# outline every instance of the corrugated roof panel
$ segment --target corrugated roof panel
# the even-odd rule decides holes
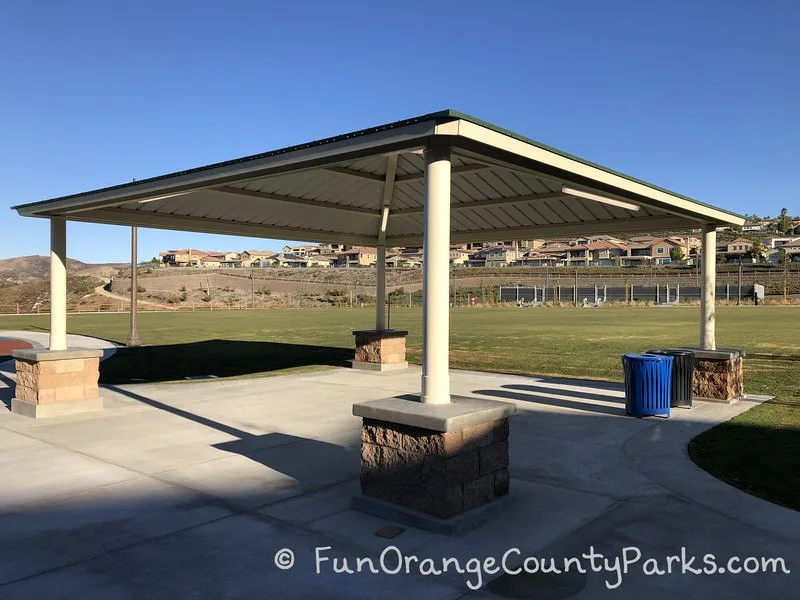
[[[514,205],[517,209],[521,213],[533,223],[537,225],[547,225],[552,224],[537,208],[537,202],[530,202],[528,203],[520,203]]]

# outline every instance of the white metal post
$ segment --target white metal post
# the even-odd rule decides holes
[[[130,313],[130,326],[129,333],[126,344],[127,347],[138,347],[142,345],[139,337],[137,321],[138,303],[138,238],[138,228],[132,225],[131,230],[131,281],[130,302],[131,306]]]
[[[423,262],[423,347],[421,393],[421,402],[431,404],[445,404],[450,402],[449,358],[449,276],[450,205],[451,171],[450,151],[446,148],[427,148],[424,153],[425,163],[425,188]]]
[[[66,335],[66,299],[67,289],[66,220],[61,217],[51,217],[50,222],[51,247],[50,258],[50,331],[49,350],[67,350]]]
[[[385,310],[386,296],[386,254],[384,245],[377,246],[376,285],[376,320],[375,329],[378,331],[384,331],[386,328]]]
[[[715,333],[715,298],[716,276],[716,229],[714,224],[707,224],[702,227],[702,272],[703,284],[701,290],[701,348],[712,350],[716,348]]]

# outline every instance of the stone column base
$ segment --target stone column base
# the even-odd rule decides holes
[[[423,513],[439,519],[451,519],[503,496],[509,492],[509,432],[508,417],[516,412],[515,404],[471,398],[454,397],[449,405],[431,405],[400,398],[392,398],[353,405],[354,415],[363,417],[360,482],[363,495],[408,509],[417,524],[418,514]]]
[[[353,368],[357,368],[374,371],[398,370],[407,367],[406,356],[406,343],[407,331],[391,330],[358,330],[353,332],[355,339],[355,358],[352,362]]]
[[[40,350],[15,350],[12,354],[15,359],[16,373],[15,396],[12,400],[11,409],[13,413],[35,418],[72,414],[102,409],[103,402],[99,395],[98,379],[99,375],[99,360],[102,355],[102,350],[86,349],[72,349],[60,351]]]
[[[692,391],[693,397],[698,400],[727,403],[731,403],[741,399],[744,395],[743,382],[743,360],[745,353],[740,350],[706,350],[694,348],[687,348],[694,351]]]

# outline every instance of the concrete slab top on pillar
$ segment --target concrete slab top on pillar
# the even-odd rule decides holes
[[[450,402],[445,404],[427,404],[414,399],[395,397],[353,404],[353,415],[360,417],[418,427],[434,431],[444,432],[453,431],[510,417],[517,412],[517,407],[514,403],[459,396],[452,396]]]
[[[87,358],[101,358],[103,355],[103,350],[99,349],[83,348],[73,348],[66,350],[21,349],[11,351],[13,358],[23,360],[35,362]]]
[[[367,330],[355,330],[351,333],[357,336],[361,335],[368,336],[379,336],[383,338],[404,337],[408,336],[408,331],[388,329],[380,330],[372,329]]]
[[[718,349],[712,350],[695,347],[681,347],[677,350],[687,350],[693,352],[695,358],[706,360],[731,360],[738,357],[745,358],[746,356],[746,351],[739,349]]]

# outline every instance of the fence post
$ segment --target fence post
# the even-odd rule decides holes
[[[594,286],[594,304],[597,305],[598,303],[599,298],[598,295],[598,287],[596,283]]]
[[[726,284],[726,301],[730,301],[730,283]]]
[[[604,289],[603,302],[606,303],[607,301],[607,284],[604,284]]]
[[[660,285],[658,284],[656,284],[656,304],[660,304]]]
[[[633,304],[634,300],[634,286],[632,283],[630,286],[630,304]]]
[[[574,306],[577,307],[578,305],[578,269],[576,266],[575,271],[574,293]]]
[[[559,284],[557,287],[557,300],[560,305],[561,302],[561,287]]]
[[[680,284],[677,284],[676,287],[676,299],[675,303],[678,304],[680,303]]]

